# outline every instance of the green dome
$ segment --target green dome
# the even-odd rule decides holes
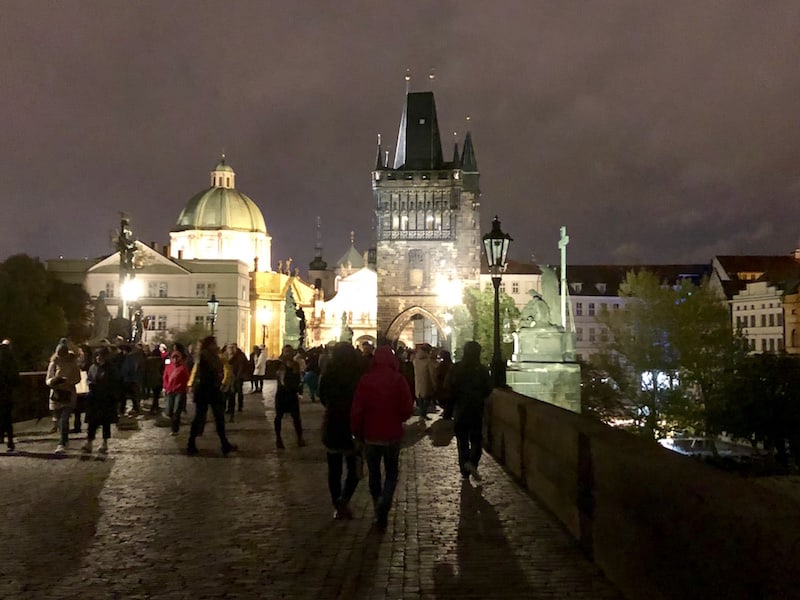
[[[253,200],[232,188],[218,187],[212,187],[199,193],[190,199],[180,214],[173,232],[198,229],[215,230],[219,229],[266,233],[265,221],[260,210]],[[217,170],[222,170],[219,166]]]

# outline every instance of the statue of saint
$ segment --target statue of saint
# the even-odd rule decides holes
[[[552,327],[550,309],[544,298],[533,289],[528,292],[532,298],[525,306],[522,310],[519,321],[519,328],[528,328],[543,329]]]
[[[559,286],[558,279],[555,272],[552,268],[545,266],[540,267],[542,272],[541,281],[541,286],[542,292],[541,297],[547,305],[549,309],[548,322],[558,326],[561,323]]]
[[[98,296],[93,305],[93,322],[92,339],[98,340],[109,337],[109,326],[111,318],[111,314],[105,303],[105,292],[101,291]]]

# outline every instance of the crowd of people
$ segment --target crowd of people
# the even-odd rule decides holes
[[[319,399],[325,410],[321,433],[327,456],[329,492],[336,519],[352,519],[350,504],[366,465],[377,530],[385,530],[397,483],[405,422],[416,413],[423,420],[440,411],[443,418],[453,420],[461,476],[479,478],[478,467],[482,452],[482,429],[484,402],[493,389],[489,372],[480,361],[481,346],[473,341],[465,343],[462,360],[454,365],[449,352],[423,344],[414,349],[362,344],[358,349],[346,341],[305,351],[286,345],[277,360],[273,423],[277,450],[286,450],[281,424],[287,413],[291,418],[299,448],[305,445],[299,399],[306,391],[311,403]],[[149,401],[151,413],[167,419],[172,435],[178,435],[190,395],[195,405],[186,451],[190,456],[200,453],[196,442],[203,433],[210,408],[223,456],[238,449],[227,437],[226,426],[244,406],[244,383],[250,381],[250,393],[262,393],[267,370],[267,352],[256,346],[249,357],[233,342],[220,348],[212,335],[203,339],[194,353],[180,344],[147,347],[141,344],[105,343],[94,350],[84,345],[72,351],[66,339],[60,339],[48,365],[46,379],[55,432],[60,433],[56,454],[66,453],[70,432],[81,432],[82,416],[88,430],[82,453],[93,453],[98,430],[103,434],[98,452],[106,455],[113,425],[123,417],[140,416],[143,401]],[[10,396],[19,379],[8,339],[0,347],[0,430],[11,452],[14,446]]]

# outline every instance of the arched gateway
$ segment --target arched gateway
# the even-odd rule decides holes
[[[389,340],[402,342],[407,346],[412,346],[416,343],[427,342],[434,346],[444,346],[447,336],[443,320],[421,306],[413,306],[404,311],[393,320],[386,331],[385,337]],[[423,321],[423,327],[414,327],[415,322]],[[428,323],[431,325],[430,329],[424,325]]]

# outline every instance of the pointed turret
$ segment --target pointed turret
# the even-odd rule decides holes
[[[457,138],[457,134],[454,132],[454,141],[453,164],[453,168],[456,169],[460,168],[461,164],[459,149]]]
[[[471,136],[471,132],[468,131],[465,138],[461,160],[461,169],[466,172],[478,173],[477,162]]]
[[[381,143],[381,134],[378,134],[377,141],[377,149],[375,170],[381,170],[385,168],[383,161],[383,153]]]

